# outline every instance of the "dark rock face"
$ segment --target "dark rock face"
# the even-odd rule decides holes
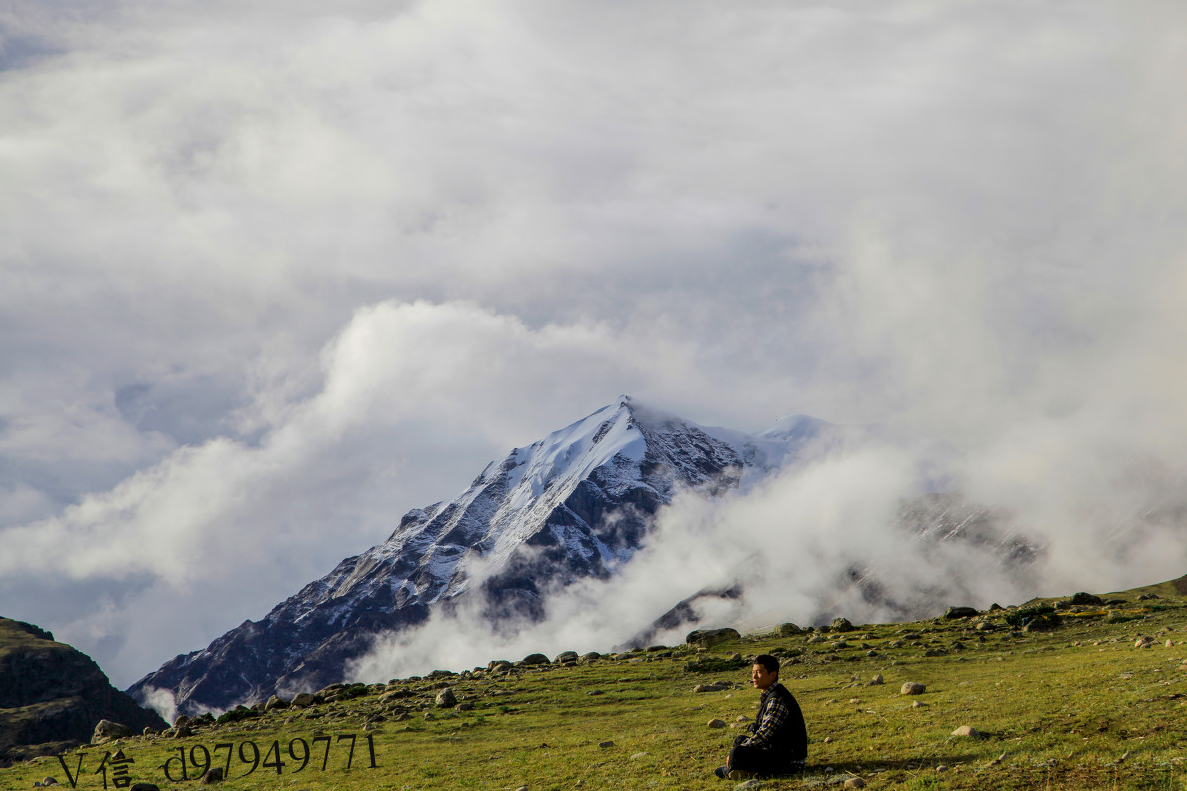
[[[401,631],[426,621],[434,608],[448,611],[468,597],[480,596],[484,616],[493,628],[543,618],[548,593],[586,577],[606,578],[643,546],[657,510],[683,488],[714,494],[736,487],[745,465],[736,447],[683,420],[642,410],[625,398],[490,465],[457,499],[408,512],[386,542],[343,562],[324,578],[311,583],[257,622],[247,621],[215,640],[206,649],[175,658],[131,687],[128,693],[143,701],[153,688],[172,691],[179,710],[190,714],[264,702],[274,694],[289,696],[343,680],[347,661],[367,653],[376,634]],[[470,574],[471,561],[481,560],[488,570],[481,579]]]
[[[0,617],[0,766],[39,755],[53,754],[89,741],[97,724],[104,719],[119,723],[138,733],[147,727],[164,728],[168,725],[154,712],[142,708],[129,696],[115,689],[93,660],[67,645],[55,642],[51,633],[22,622]]]

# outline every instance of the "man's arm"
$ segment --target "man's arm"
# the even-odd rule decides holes
[[[773,734],[787,719],[790,714],[790,710],[779,696],[774,695],[765,709],[760,719],[757,723],[753,735],[743,742],[744,746],[765,747],[770,747]]]

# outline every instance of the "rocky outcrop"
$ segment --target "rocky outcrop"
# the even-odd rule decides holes
[[[164,729],[167,725],[156,713],[142,708],[129,696],[112,687],[106,676],[92,659],[69,646],[55,641],[52,634],[29,624],[0,617],[0,766],[35,756],[60,752],[91,740],[98,724],[105,719],[138,733],[147,727]]]

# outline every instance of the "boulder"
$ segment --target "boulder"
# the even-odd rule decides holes
[[[538,653],[533,653],[525,657],[522,661],[522,665],[542,665],[549,664],[549,659],[544,654]]]
[[[96,725],[92,739],[92,743],[101,743],[109,740],[133,736],[133,732],[128,726],[105,719],[101,719]]]
[[[926,689],[925,685],[915,682],[905,682],[900,689],[900,694],[905,695],[918,695],[924,693]]]
[[[300,708],[307,707],[316,704],[316,698],[313,694],[305,692],[297,694],[291,701],[291,705]]]
[[[1043,613],[1035,616],[1029,620],[1023,628],[1023,632],[1044,632],[1053,630],[1062,625],[1062,619],[1057,615],[1053,613]]]
[[[948,619],[954,619],[974,617],[979,614],[976,608],[960,606],[946,608],[943,618]]]
[[[457,704],[457,699],[453,690],[451,687],[446,687],[437,694],[434,705],[438,708],[454,708]]]
[[[276,695],[274,695],[269,698],[264,707],[265,711],[269,711],[288,708],[291,703]]]
[[[689,645],[708,648],[732,640],[739,640],[741,636],[737,629],[727,628],[691,631],[684,640]]]
[[[803,630],[797,625],[790,622],[779,624],[776,631],[779,636],[791,636],[800,634]]]
[[[1071,597],[1070,602],[1073,605],[1096,606],[1101,606],[1105,603],[1100,597],[1084,592],[1077,592]]]
[[[707,726],[711,729],[721,729],[727,727],[727,724],[722,720],[718,718],[714,718],[708,721]]]
[[[564,651],[557,656],[555,660],[555,664],[563,664],[567,662],[576,662],[581,657],[574,651]]]
[[[847,619],[843,617],[837,617],[831,622],[830,629],[837,632],[844,632],[853,631],[855,628],[853,624]]]

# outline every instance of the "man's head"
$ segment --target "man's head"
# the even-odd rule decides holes
[[[752,682],[755,688],[764,691],[778,680],[779,662],[774,656],[764,654],[756,657],[752,669]]]

